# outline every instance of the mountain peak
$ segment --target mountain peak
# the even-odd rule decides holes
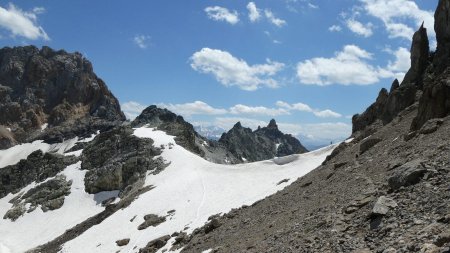
[[[276,123],[275,119],[271,119],[267,127],[267,128],[272,129],[278,129],[277,123]]]

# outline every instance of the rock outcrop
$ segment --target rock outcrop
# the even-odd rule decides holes
[[[198,134],[190,123],[186,122],[183,117],[176,114],[166,109],[158,108],[155,104],[145,109],[131,124],[132,127],[140,127],[145,126],[164,131],[170,135],[175,136],[175,142],[179,145],[196,154],[212,162],[227,164],[233,164],[241,162],[220,143],[216,141],[210,140]]]
[[[431,58],[429,50],[429,42],[427,34],[427,30],[423,25],[414,34],[410,52],[411,52],[411,66],[400,86],[398,80],[394,80],[389,92],[383,88],[380,92],[375,103],[368,107],[366,111],[361,114],[354,115],[352,119],[353,127],[352,133],[362,131],[377,121],[384,125],[390,122],[402,111],[406,108],[417,102],[420,96],[420,92],[423,88],[424,78],[425,71],[430,64]]]
[[[55,51],[46,46],[39,50],[33,46],[6,48],[0,49],[0,116],[0,126],[11,130],[5,134],[4,130],[0,130],[0,149],[4,149],[21,142],[28,142],[35,139],[43,139],[49,142],[56,142],[76,136],[87,136],[96,131],[108,129],[119,122],[125,120],[124,114],[121,112],[118,100],[114,97],[102,80],[94,74],[92,64],[79,53],[68,53],[62,50]]]
[[[16,165],[10,165],[0,169],[0,199],[10,193],[14,193],[33,182],[42,182],[48,178],[56,176],[60,172],[69,165],[76,162],[76,158],[52,153],[43,153],[40,149],[28,155],[27,159],[20,160]]]
[[[297,139],[290,135],[284,134],[279,130],[275,120],[272,119],[267,127],[259,128],[253,132],[250,128],[243,128],[240,122],[236,123],[231,130],[223,134],[219,141],[222,144],[235,156],[244,161],[249,161],[251,162],[270,159],[277,157],[307,152],[307,151]]]
[[[127,126],[121,126],[100,134],[84,148],[82,155],[82,161],[81,168],[88,171],[84,179],[86,192],[91,193],[97,193],[103,191],[108,191],[119,190],[123,195],[130,191],[136,183],[142,182],[145,178],[147,172],[157,173],[167,166],[161,158],[155,159],[153,158],[161,154],[161,150],[153,145],[153,140],[144,138],[140,138],[133,135],[133,129]]]

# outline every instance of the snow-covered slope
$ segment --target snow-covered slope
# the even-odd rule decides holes
[[[101,223],[91,228],[63,246],[62,252],[136,252],[150,241],[161,236],[184,230],[188,233],[205,224],[211,215],[228,212],[233,208],[249,205],[278,191],[315,168],[331,153],[335,145],[324,148],[313,152],[265,161],[238,165],[223,165],[211,163],[175,144],[174,137],[153,129],[144,127],[135,129],[134,134],[141,138],[153,138],[155,146],[164,145],[162,156],[170,165],[157,175],[148,175],[145,184],[154,186],[155,188],[141,195],[129,206],[116,212]],[[14,222],[7,220],[0,220],[0,252],[21,252],[53,239],[72,226],[103,210],[96,195],[90,195],[84,192],[83,178],[85,173],[78,163],[69,167],[61,173],[73,180],[71,192],[62,208],[44,213],[40,209],[28,214]],[[148,213],[166,217],[166,221],[157,226],[141,230],[137,229]],[[10,195],[0,200],[0,217],[12,206],[7,202],[16,195]],[[116,245],[116,240],[130,238],[129,244],[122,247]],[[289,179],[286,183],[278,184],[284,179]],[[170,248],[170,242],[161,250]]]

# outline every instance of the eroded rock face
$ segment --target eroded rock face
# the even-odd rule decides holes
[[[381,90],[375,103],[370,106],[361,114],[354,115],[352,119],[353,127],[353,133],[364,130],[368,126],[379,120],[383,124],[390,123],[401,111],[415,103],[418,99],[418,92],[423,89],[424,81],[424,75],[427,68],[430,64],[431,58],[429,50],[429,41],[427,35],[427,30],[422,26],[414,33],[413,40],[411,47],[411,66],[401,84],[396,79],[393,83],[389,92],[384,88]]]
[[[6,48],[0,49],[0,116],[0,124],[11,129],[12,140],[19,142],[24,142],[39,138],[50,141],[81,134],[88,135],[92,132],[91,126],[96,124],[98,128],[109,128],[112,122],[126,120],[120,109],[119,102],[108,89],[104,82],[94,74],[91,63],[78,53],[68,53],[62,50],[56,51],[44,46],[41,50],[33,46]],[[0,149],[7,148],[15,143],[0,141]],[[41,128],[47,123],[48,128],[42,132]],[[76,127],[75,134],[70,128]]]
[[[175,136],[175,142],[186,149],[212,162],[219,163],[233,164],[242,162],[230,152],[220,143],[216,141],[209,140],[198,134],[192,125],[184,120],[182,116],[177,115],[166,109],[158,108],[155,104],[145,109],[131,124],[134,127],[140,127],[145,126],[158,129],[166,132],[167,134]]]
[[[61,208],[63,206],[65,197],[69,195],[71,187],[72,181],[67,181],[65,176],[57,176],[53,179],[51,179],[31,189],[24,194],[12,200],[13,207],[7,211],[3,218],[6,219],[10,219],[14,221],[27,212],[31,212],[40,207],[45,212]]]
[[[307,152],[307,151],[296,138],[290,135],[284,134],[279,130],[275,120],[272,119],[267,127],[259,128],[253,132],[250,128],[243,128],[240,122],[236,123],[231,130],[223,134],[219,141],[219,142],[226,146],[230,152],[243,161],[257,161],[271,159],[277,156],[284,156],[294,154]]]
[[[450,2],[447,0],[439,0],[439,2],[434,16],[435,20],[434,29],[436,33],[437,45],[436,53],[434,59],[433,63],[435,66],[437,72],[440,72],[446,69],[449,64],[450,58],[450,24],[449,20],[450,14]]]
[[[411,67],[405,76],[404,80],[403,80],[402,84],[407,83],[414,84],[419,87],[422,86],[422,77],[425,70],[429,64],[429,53],[430,51],[429,46],[429,42],[427,34],[427,30],[423,25],[414,34],[410,52],[411,52]]]
[[[127,187],[132,185],[140,180],[145,179],[147,171],[151,171],[155,173],[161,170],[166,166],[162,158],[158,159],[152,159],[156,156],[161,154],[161,150],[153,146],[153,140],[145,138],[139,138],[133,135],[133,128],[126,126],[121,126],[100,134],[83,150],[81,168],[88,171],[84,179],[86,192],[91,193],[97,193],[103,191],[109,191],[116,190],[125,191]]]
[[[0,169],[0,199],[10,193],[19,191],[20,189],[33,182],[41,182],[50,177],[54,177],[55,176],[69,165],[76,162],[76,158],[50,153],[43,153],[40,149],[28,155],[27,159],[20,160],[17,164],[4,167]]]

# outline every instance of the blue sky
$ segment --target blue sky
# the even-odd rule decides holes
[[[53,1],[43,0],[31,1],[22,0],[12,2],[0,1],[0,46],[32,45],[47,45],[53,48],[81,52],[93,63],[95,72],[104,80],[123,105],[123,110],[132,117],[140,112],[146,105],[155,104],[166,107],[184,116],[193,124],[213,125],[228,129],[238,120],[250,127],[266,124],[272,117],[278,120],[281,130],[299,136],[304,143],[321,144],[346,138],[351,132],[351,115],[363,111],[375,98],[382,87],[389,87],[395,78],[401,78],[409,66],[409,51],[412,33],[425,21],[433,48],[435,41],[433,27],[433,13],[438,0],[266,0],[244,1],[240,0],[190,1],[186,0],[122,1],[101,0]]]

